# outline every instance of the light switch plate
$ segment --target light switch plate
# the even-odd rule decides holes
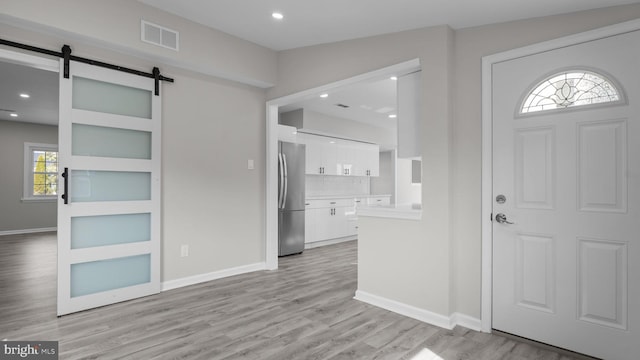
[[[252,159],[248,159],[247,166],[247,167],[249,170],[253,170],[255,168],[254,164],[254,160]]]

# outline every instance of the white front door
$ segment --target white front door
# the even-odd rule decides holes
[[[58,315],[79,311],[156,293],[160,291],[160,119],[161,103],[160,96],[153,95],[155,80],[72,61],[70,65],[70,76],[67,80],[60,75],[59,140],[59,169],[66,169],[60,183],[64,185],[64,198],[58,199]]]
[[[493,64],[492,70],[493,148],[493,328],[560,347],[606,359],[638,359],[640,352],[640,168],[640,32],[636,31]],[[590,90],[585,87],[593,74],[601,74],[620,90],[620,99],[604,104],[562,107],[584,96]],[[538,84],[548,87],[532,104],[562,103],[557,109],[521,114],[523,99]],[[558,78],[543,82],[554,74],[567,73],[572,69],[586,73],[584,77],[566,81]],[[607,85],[593,85],[592,90],[606,97]],[[580,93],[571,87],[581,81]]]

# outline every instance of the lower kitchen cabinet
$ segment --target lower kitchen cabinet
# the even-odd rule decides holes
[[[390,205],[390,196],[386,195],[381,195],[379,196],[372,196],[368,197],[366,202],[368,206],[386,206]]]
[[[332,200],[307,200],[305,214],[305,243],[334,239],[357,235],[357,229],[355,211],[353,199],[334,199]]]
[[[358,224],[356,212],[357,207],[365,205],[370,206],[385,206],[390,205],[390,195],[367,195],[358,197],[323,199],[307,199],[305,205],[305,243],[310,243],[334,239],[357,236],[358,232]]]

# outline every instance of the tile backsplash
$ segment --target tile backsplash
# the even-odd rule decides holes
[[[366,195],[370,194],[370,177],[340,176],[332,176],[310,175],[306,175],[306,183],[305,188],[306,192],[306,196],[317,196],[340,195]]]

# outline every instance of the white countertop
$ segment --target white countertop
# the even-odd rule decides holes
[[[388,218],[392,218],[412,220],[420,220],[422,217],[422,209],[420,204],[402,204],[398,205],[392,205],[384,206],[376,205],[370,206],[362,205],[357,207],[357,216],[379,217]]]
[[[306,199],[309,200],[315,200],[338,199],[349,199],[360,198],[381,197],[387,197],[385,196],[391,197],[391,195],[389,194],[353,194],[351,195],[347,194],[345,195],[329,195],[307,196]]]

